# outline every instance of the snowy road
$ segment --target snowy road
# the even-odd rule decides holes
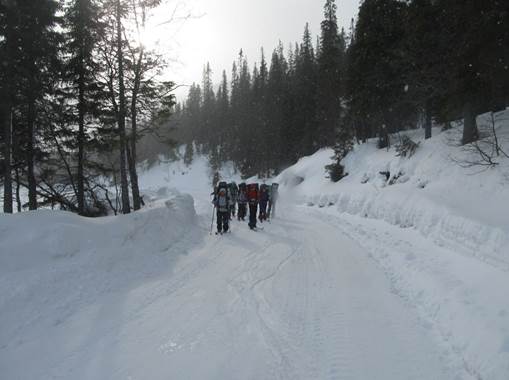
[[[128,244],[109,260],[101,259],[107,251],[71,250],[66,258],[55,256],[44,271],[37,269],[27,283],[24,279],[30,272],[11,272],[2,279],[10,288],[3,300],[0,352],[0,365],[7,379],[122,379],[126,380],[209,379],[304,379],[414,380],[469,379],[452,368],[430,328],[418,318],[416,311],[395,294],[387,277],[367,251],[341,231],[342,218],[332,220],[325,214],[310,208],[291,206],[262,231],[251,232],[244,223],[233,223],[233,233],[220,237],[206,233],[208,218],[205,214],[200,217],[202,240],[193,235],[191,243],[179,242],[187,253],[177,260],[166,258],[172,241],[166,241],[161,217],[166,211],[156,209],[155,214],[139,215],[142,228],[132,226],[126,241],[123,237],[125,227],[118,227],[119,238]],[[63,215],[63,221],[69,226],[82,220]],[[204,210],[207,204],[203,199],[198,209]],[[159,239],[156,245],[147,240]],[[159,247],[157,252],[149,253],[155,247]],[[113,239],[111,247],[119,245]]]
[[[454,379],[444,367],[429,331],[424,328],[412,310],[407,308],[392,291],[388,281],[363,249],[328,223],[303,209],[295,209],[286,213],[259,232],[250,232],[245,225],[233,224],[233,233],[223,237],[210,237],[176,267],[174,275],[139,288],[131,296],[129,309],[138,308],[115,335],[103,335],[97,344],[110,354],[111,360],[100,359],[97,368],[83,368],[88,378],[133,379],[428,379]]]

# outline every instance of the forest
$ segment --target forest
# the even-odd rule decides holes
[[[377,137],[380,148],[389,147],[392,136],[403,130],[421,128],[428,139],[435,124],[448,128],[452,121],[462,122],[462,144],[472,144],[484,135],[475,122],[478,114],[505,109],[509,104],[509,14],[506,0],[364,0],[348,31],[338,26],[340,2],[324,0],[324,15],[318,37],[313,36],[307,24],[300,42],[288,45],[282,42],[268,55],[261,49],[259,60],[251,65],[242,50],[234,57],[231,72],[223,71],[221,83],[213,83],[210,63],[204,66],[202,82],[191,85],[187,100],[177,103],[173,93],[179,78],[167,82],[161,75],[167,67],[166,57],[145,47],[140,38],[149,10],[159,5],[162,0],[0,0],[0,164],[4,213],[42,207],[56,207],[90,217],[141,209],[143,202],[138,183],[138,164],[159,154],[167,155],[175,145],[186,147],[184,159],[188,164],[196,153],[208,156],[212,172],[217,171],[225,162],[232,162],[245,179],[255,175],[267,178],[324,147],[334,147],[335,155],[327,168],[332,180],[337,181],[344,175],[341,161],[355,144]],[[506,154],[498,145],[496,154]]]
[[[242,50],[233,63],[230,78],[225,70],[220,85],[212,84],[210,64],[205,65],[201,84],[192,84],[187,101],[177,105],[174,121],[178,130],[178,140],[187,144],[185,159],[189,161],[195,151],[208,155],[213,169],[228,161],[233,161],[244,177],[259,176],[270,177],[296,162],[301,157],[309,155],[324,147],[335,147],[334,163],[328,167],[332,179],[337,181],[343,176],[343,169],[340,163],[355,143],[362,143],[371,138],[377,138],[380,149],[391,144],[391,137],[404,130],[422,128],[426,138],[431,138],[432,125],[450,126],[450,121],[462,121],[462,144],[474,143],[482,134],[476,123],[476,115],[505,109],[509,104],[509,10],[505,1],[445,0],[363,0],[357,16],[348,31],[338,26],[338,1],[326,0],[324,7],[324,15],[319,36],[315,39],[306,24],[301,42],[286,46],[281,42],[267,58],[262,48],[259,60],[251,68]]]
[[[137,143],[141,137],[158,129],[170,116],[175,100],[172,92],[175,86],[173,82],[161,80],[161,73],[166,67],[165,57],[145,47],[140,38],[150,9],[160,4],[160,0],[76,0],[68,1],[44,0],[1,0],[0,6],[0,94],[1,169],[3,173],[4,212],[12,213],[15,202],[18,212],[25,209],[34,210],[40,207],[55,207],[88,216],[97,216],[140,209],[143,202],[137,180]]]

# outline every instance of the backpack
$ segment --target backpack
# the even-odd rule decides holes
[[[238,188],[235,182],[233,182],[228,185],[230,193],[230,196],[234,202],[237,200],[238,192]]]
[[[220,182],[217,187],[216,189],[215,196],[215,204],[218,210],[222,212],[224,212],[228,211],[230,200],[229,202],[228,186],[226,182]],[[224,195],[220,195],[221,190],[224,190]]]
[[[216,197],[219,193],[220,189],[224,189],[223,188],[228,191],[228,184],[226,182],[222,181],[220,182],[219,182],[216,188],[215,193]]]
[[[267,202],[269,199],[269,189],[267,185],[266,184],[262,184],[260,187],[260,193],[259,197],[260,201]]]
[[[241,183],[238,187],[238,195],[237,199],[238,203],[243,204],[247,203],[247,187],[245,183]]]
[[[218,194],[216,200],[217,198],[217,208],[220,210],[218,211],[223,211],[223,212],[228,210],[229,203],[228,200],[228,196],[226,192],[225,191],[224,195]]]
[[[278,192],[279,184],[277,183],[273,183],[271,186],[271,192],[270,190],[271,197],[271,201],[276,201],[276,200],[278,196]]]
[[[247,185],[247,192],[248,200],[250,203],[254,203],[258,202],[258,198],[259,186],[257,183],[255,183]]]

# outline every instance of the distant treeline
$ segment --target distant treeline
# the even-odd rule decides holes
[[[475,117],[478,113],[500,110],[509,104],[509,10],[506,0],[366,0],[362,1],[357,20],[353,20],[349,31],[339,30],[337,22],[337,6],[334,0],[326,0],[320,36],[315,44],[307,24],[302,41],[285,49],[281,43],[267,61],[262,50],[260,62],[250,67],[242,51],[233,65],[230,79],[225,71],[219,89],[212,82],[210,64],[205,65],[202,84],[191,87],[187,101],[178,106],[174,121],[178,127],[177,139],[187,144],[186,159],[190,160],[195,149],[209,156],[212,168],[216,168],[228,160],[232,160],[245,177],[254,175],[269,176],[320,148],[334,146],[338,163],[352,146],[352,141],[364,142],[369,138],[378,137],[380,147],[388,146],[390,134],[406,129],[423,127],[427,138],[431,137],[432,122],[443,123],[453,120],[464,119],[462,144],[468,144],[479,138]]]

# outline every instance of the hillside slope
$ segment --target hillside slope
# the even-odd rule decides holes
[[[358,146],[343,160],[349,175],[337,183],[332,183],[326,177],[324,166],[331,162],[332,150],[323,150],[310,157],[303,158],[297,164],[283,172],[277,179],[282,185],[282,191],[286,198],[327,218],[329,222],[363,246],[392,282],[395,292],[416,309],[447,348],[459,356],[473,377],[483,379],[503,379],[509,375],[509,311],[506,298],[509,293],[509,173],[509,160],[501,158],[498,166],[488,169],[478,166],[464,167],[463,163],[476,159],[475,154],[451,143],[457,132],[435,130],[432,140],[423,141],[420,130],[407,134],[421,145],[411,158],[397,157],[394,148],[387,150],[377,149],[375,140]]]

